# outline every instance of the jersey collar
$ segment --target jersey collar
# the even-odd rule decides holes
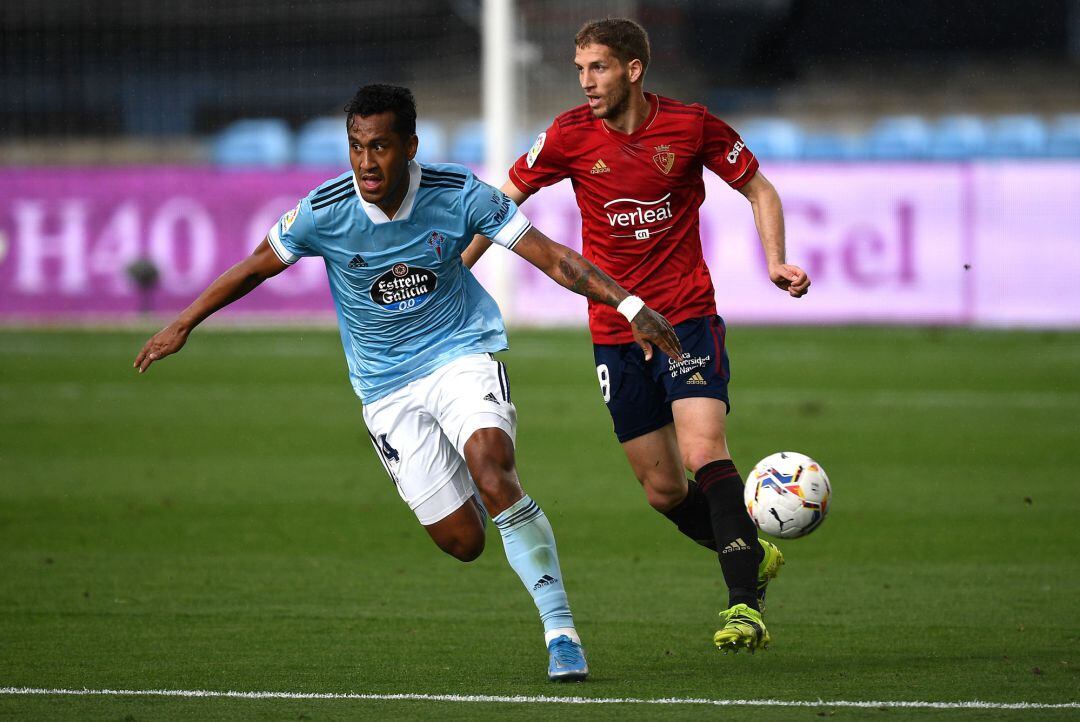
[[[650,106],[650,111],[645,120],[633,133],[627,134],[621,132],[610,127],[601,118],[599,121],[602,128],[613,137],[625,141],[635,138],[646,131],[652,125],[659,113],[659,109],[660,105],[659,98],[656,94],[646,92],[644,94]]]
[[[366,202],[361,195],[355,173],[351,174],[354,189],[361,206],[372,223],[378,225],[394,221],[405,221],[409,219],[414,203],[421,175],[420,165],[415,161],[410,161],[408,167],[408,176],[409,188],[400,206],[393,219],[389,218],[382,209],[375,204]]]

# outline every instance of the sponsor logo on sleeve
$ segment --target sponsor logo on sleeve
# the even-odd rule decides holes
[[[497,224],[502,224],[507,217],[510,209],[510,198],[497,189],[493,189],[490,200],[497,207],[493,216],[493,221]]]
[[[532,168],[537,158],[541,152],[546,142],[546,131],[539,133],[533,145],[526,156],[527,167]]]
[[[745,148],[745,144],[739,139],[734,145],[731,151],[727,154],[726,159],[730,164],[735,164],[741,151]]]
[[[437,286],[438,278],[434,270],[398,263],[374,280],[368,292],[372,301],[387,310],[400,312],[418,308],[430,300]]]
[[[289,211],[281,218],[279,231],[282,236],[286,233],[294,222],[300,210],[300,203],[298,203],[296,207]]]

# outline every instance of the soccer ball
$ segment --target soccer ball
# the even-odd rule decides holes
[[[793,452],[778,452],[763,459],[754,467],[745,484],[744,499],[748,513],[761,531],[780,538],[795,538],[807,535],[824,521],[830,504],[831,490],[829,479],[820,464],[804,454]]]

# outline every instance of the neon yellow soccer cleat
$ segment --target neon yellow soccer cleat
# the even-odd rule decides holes
[[[758,585],[757,592],[759,608],[764,614],[766,589],[770,581],[778,575],[781,567],[785,564],[784,556],[777,547],[770,542],[759,538],[760,544],[765,555],[759,565],[758,574]]]
[[[723,627],[714,634],[714,642],[719,649],[725,652],[732,651],[736,653],[741,649],[745,649],[752,653],[760,648],[767,648],[771,638],[763,622],[761,613],[745,604],[738,604],[719,613]]]

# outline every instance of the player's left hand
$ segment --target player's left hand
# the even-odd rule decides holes
[[[646,361],[652,360],[654,343],[665,353],[672,358],[680,358],[682,354],[680,342],[674,330],[666,318],[644,305],[634,317],[631,327],[632,333],[636,343],[642,348]]]
[[[811,282],[806,272],[797,266],[789,264],[770,264],[768,270],[770,280],[779,288],[788,292],[791,297],[798,298],[804,296],[807,292]]]

